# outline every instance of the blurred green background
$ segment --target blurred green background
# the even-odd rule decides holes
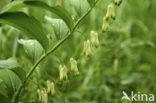
[[[38,98],[37,95],[37,88],[46,88],[46,81],[49,80],[53,81],[55,83],[56,95],[53,97],[49,97],[49,103],[121,103],[122,91],[126,91],[129,95],[131,91],[152,94],[156,94],[156,11],[156,0],[124,0],[120,6],[115,6],[116,14],[116,20],[110,20],[110,31],[103,33],[101,29],[102,28],[103,18],[106,14],[107,6],[114,0],[100,0],[96,6],[93,10],[82,22],[74,33],[72,37],[67,40],[64,44],[42,62],[34,73],[29,82],[23,90],[20,96],[21,103],[37,103]],[[3,24],[0,28],[0,60],[8,59],[8,58],[12,57],[16,58],[26,72],[29,70],[32,65],[28,57],[24,51],[22,46],[16,41],[19,39],[29,39],[20,31],[12,27]],[[41,21],[48,36],[52,47],[58,42],[55,36],[53,31],[52,24],[44,20],[44,16],[50,16],[48,17],[58,18],[57,16],[51,13],[41,9],[32,8],[30,9],[23,9],[24,12],[35,17],[40,21]],[[71,13],[72,17],[76,20],[86,11],[89,6],[84,2],[87,0],[78,0],[81,5],[81,10],[77,10],[72,3],[71,0],[42,0],[52,6],[56,5],[60,5],[67,9]],[[76,76],[72,75],[72,73],[68,72],[69,80],[62,83],[59,79],[59,64],[65,64],[70,69],[70,60],[71,56],[77,60],[79,69],[80,75]],[[99,35],[100,47],[96,48],[92,47],[93,55],[90,57],[86,57],[82,55],[83,45],[84,41],[90,39],[90,33],[91,29],[97,31]],[[4,95],[8,96],[8,92],[3,82],[0,82],[0,92]],[[0,10],[6,4],[10,3],[10,0],[0,0]]]

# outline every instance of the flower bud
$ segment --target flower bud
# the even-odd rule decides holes
[[[75,73],[75,75],[78,75],[79,73],[77,65],[77,61],[72,58],[70,58],[71,67],[71,71]]]
[[[46,91],[45,88],[43,90],[39,90],[38,88],[37,92],[39,97],[38,101],[42,103],[48,103],[48,96]]]
[[[47,84],[47,91],[48,95],[50,92],[52,96],[53,94],[54,96],[55,92],[54,83],[49,81],[48,79]]]
[[[60,71],[60,80],[67,80],[68,79],[67,72],[67,68],[64,64],[64,66],[60,65],[59,69]]]
[[[90,35],[91,37],[91,42],[93,46],[98,47],[99,46],[98,33],[94,31],[91,31]]]
[[[85,56],[90,56],[92,54],[90,41],[88,40],[84,42],[84,46],[83,53]]]
[[[115,2],[114,0],[115,4],[119,6],[122,2],[122,0],[115,0]]]
[[[109,30],[109,23],[106,19],[104,16],[102,28],[102,32],[105,32]]]
[[[107,8],[106,19],[107,20],[110,18],[115,19],[115,11],[114,4],[110,3],[112,4],[109,4]]]

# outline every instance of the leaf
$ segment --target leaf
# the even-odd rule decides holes
[[[45,3],[41,1],[24,1],[24,5],[25,4],[28,6],[32,6],[42,8],[50,11],[54,13],[64,20],[68,26],[70,30],[73,28],[73,21],[69,13],[63,8],[59,6],[51,7],[49,6]]]
[[[94,6],[95,2],[95,0],[87,0],[89,4],[91,7]]]
[[[25,13],[21,12],[16,12],[10,13],[12,12],[5,12],[7,13],[0,14],[0,23],[4,23],[12,26],[17,28],[26,33],[27,33],[27,34],[30,38],[34,38],[39,41],[45,50],[47,50],[49,46],[48,37],[47,39],[45,32],[44,34],[43,28],[40,22],[33,17],[27,16]]]
[[[10,58],[6,60],[0,60],[0,68],[4,68],[11,69],[15,68],[20,67],[16,60],[12,58]]]
[[[88,2],[86,1],[88,0],[71,0],[71,4],[72,4],[75,10],[79,17],[80,16],[84,14],[82,13],[84,13],[88,10],[89,6]]]
[[[0,12],[3,13],[7,11],[15,11],[22,8],[27,7],[35,7],[42,8],[54,13],[64,20],[65,22],[68,26],[71,31],[73,27],[73,21],[69,13],[63,8],[59,6],[52,7],[41,1],[37,1],[33,0],[34,1],[13,1],[15,2],[8,4],[5,8],[4,6],[3,10]]]
[[[51,17],[45,16],[45,19],[51,23],[52,23],[53,28],[56,36],[58,40],[62,39],[62,37],[66,34],[67,34],[68,31],[68,27],[66,25],[63,20],[59,19],[49,18]]]
[[[11,100],[8,100],[10,99],[4,96],[5,95],[0,94],[0,102],[3,103],[11,103]]]
[[[39,42],[35,40],[22,40],[22,39],[18,41],[19,43],[23,45],[25,51],[32,61],[33,63],[39,59],[43,53],[43,49]]]
[[[0,69],[0,79],[3,80],[4,84],[6,85],[9,92],[12,97],[14,93],[15,93],[19,86],[21,82],[17,75],[13,72],[8,69]]]
[[[11,58],[10,58],[6,60],[0,60],[0,69],[8,69],[12,71],[17,75],[18,75],[18,77],[22,80],[24,80],[26,76],[26,73],[25,72],[17,62],[15,59]]]
[[[15,1],[10,3],[5,6],[0,10],[0,14],[2,14],[9,11],[9,12],[12,11],[16,11],[21,8],[25,6],[23,3],[23,1],[22,0],[20,1]]]

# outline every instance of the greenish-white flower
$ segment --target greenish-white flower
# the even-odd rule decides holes
[[[73,73],[74,71],[74,74],[78,75],[79,73],[77,65],[77,61],[75,59],[71,58],[70,57],[71,70]]]
[[[107,20],[110,18],[115,19],[116,18],[115,15],[115,8],[113,3],[112,3],[110,4],[109,4],[107,8],[106,19]]]
[[[68,68],[64,65],[65,66],[60,65],[59,69],[60,73],[59,72],[60,78],[60,80],[68,80],[67,69]]]
[[[91,38],[91,42],[93,46],[98,47],[99,45],[98,33],[95,31],[91,31],[90,34]]]
[[[107,21],[105,17],[104,16],[102,28],[102,32],[105,32],[109,30],[109,24],[108,19]]]
[[[88,40],[84,42],[83,54],[86,56],[91,56],[92,55],[91,44],[89,40]]]
[[[48,79],[47,84],[47,91],[48,95],[50,92],[50,94],[53,95],[55,94],[55,90],[54,83],[49,81]]]

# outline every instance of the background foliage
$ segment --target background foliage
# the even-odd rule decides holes
[[[116,20],[110,20],[110,30],[104,33],[101,31],[103,18],[106,14],[107,6],[112,0],[100,0],[91,13],[85,18],[71,37],[52,54],[45,59],[38,67],[31,77],[20,95],[20,100],[23,103],[36,103],[38,100],[37,93],[37,89],[42,88],[46,88],[46,81],[50,80],[55,83],[56,95],[53,97],[49,97],[49,103],[120,103],[123,90],[128,92],[132,91],[150,94],[151,93],[156,94],[156,69],[155,71],[156,65],[156,34],[156,12],[155,14],[156,6],[156,0],[123,0],[122,4],[119,7],[115,6],[116,14]],[[9,75],[20,75],[21,73],[17,74],[14,68],[22,68],[27,73],[33,63],[37,58],[31,58],[23,51],[28,47],[23,47],[24,40],[31,39],[26,36],[20,31],[8,25],[3,24],[0,28],[0,60],[4,60],[8,59],[6,66],[11,62],[14,67],[8,68],[14,71],[12,72],[1,68],[6,68],[1,66],[0,77],[3,78],[5,74],[6,80],[9,80]],[[30,15],[38,19],[42,24],[50,42],[50,47],[54,46],[63,36],[63,32],[66,32],[67,27],[63,26],[59,29],[63,29],[62,36],[55,36],[54,33],[56,34],[55,29],[61,21],[52,22],[55,20],[47,19],[45,16],[57,19],[60,17],[45,10],[37,8],[25,8],[21,10]],[[42,0],[51,6],[60,5],[65,8],[72,16],[76,20],[90,7],[86,0],[77,0],[77,3],[72,0]],[[71,56],[77,60],[80,74],[81,75],[75,76],[68,72],[69,80],[62,83],[59,79],[59,64],[65,64],[70,69],[70,61]],[[97,31],[99,35],[100,47],[96,48],[92,48],[94,54],[90,57],[86,57],[82,55],[83,45],[84,41],[90,39],[90,33],[91,29]],[[7,89],[6,88],[5,81],[0,80],[0,95],[11,98],[21,78],[15,77],[16,85]],[[9,0],[0,0],[0,9],[11,1]],[[40,44],[36,46],[39,47],[33,50],[40,48],[43,49]],[[20,64],[16,66],[14,59]],[[41,51],[36,55],[41,55]],[[3,72],[8,71],[7,74]]]

